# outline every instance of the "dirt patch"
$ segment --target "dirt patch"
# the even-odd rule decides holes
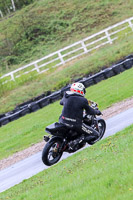
[[[103,116],[103,117],[105,120],[114,116],[115,115],[116,115],[126,110],[128,110],[128,109],[133,107],[133,97],[122,101],[118,103],[113,104],[112,106],[103,111],[102,110]]]
[[[42,142],[35,144],[28,148],[22,151],[16,153],[11,156],[0,161],[0,170],[1,170],[10,166],[36,153],[40,151],[42,151],[43,147],[44,147],[45,143],[43,140]],[[109,118],[114,116],[115,115],[120,113],[133,107],[133,97],[131,98],[130,98],[118,103],[116,103],[102,112],[103,113],[103,117],[105,120]]]

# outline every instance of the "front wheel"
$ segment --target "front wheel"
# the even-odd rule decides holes
[[[48,142],[45,146],[42,153],[42,160],[45,165],[50,166],[58,162],[61,157],[63,153],[64,152],[60,152],[60,148],[62,144],[62,143],[59,139],[55,138],[57,139],[53,139],[53,140]]]
[[[106,124],[104,120],[103,119],[99,119],[98,122],[98,131],[100,134],[99,140],[100,139],[104,136],[104,135],[106,128]]]
[[[98,121],[98,125],[97,123],[98,127],[96,127],[96,129],[100,134],[99,138],[93,141],[89,142],[90,145],[93,145],[94,144],[101,139],[104,135],[106,128],[106,124],[104,120],[103,119],[99,119]]]

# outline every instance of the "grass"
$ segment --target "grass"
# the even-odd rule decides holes
[[[72,1],[70,0],[66,1],[62,0],[58,1],[52,0],[40,0],[14,13],[13,17],[1,21],[0,26],[0,72],[0,76],[32,61],[40,58],[63,47],[95,33],[107,27],[132,16],[132,1],[128,0],[128,4],[123,0],[114,1],[110,2],[105,0],[100,1],[84,0],[83,1],[77,0]],[[103,67],[107,67],[124,57],[133,52],[133,47],[132,43],[133,39],[133,35],[127,34],[125,38],[125,29],[124,32],[124,36],[118,34],[119,40],[113,43],[113,45],[109,45],[92,52],[91,56],[88,54],[67,64],[56,69],[50,69],[50,71],[37,76],[32,77],[34,73],[30,75],[25,75],[20,78],[18,78],[16,82],[10,82],[4,85],[0,84],[0,114],[13,110],[16,106],[49,90],[53,91],[57,90],[78,78],[100,71]]]
[[[25,116],[4,126],[0,128],[0,159],[2,159],[9,156],[16,152],[26,148],[32,145],[33,144],[41,141],[45,132],[45,128],[47,125],[52,123],[58,120],[60,114],[63,107],[59,105],[59,101],[58,101],[54,103],[53,103],[34,113]],[[130,69],[118,75],[103,81],[95,85],[88,88],[87,91],[86,98],[89,99],[96,101],[99,105],[99,109],[102,110],[110,106],[114,103],[118,102],[133,96],[132,78],[133,76],[133,68]]]
[[[1,21],[0,26],[0,56],[1,66],[0,73],[5,73],[25,64],[42,57],[59,49],[75,42],[114,24],[124,20],[132,16],[132,0],[128,0],[128,3],[123,0],[111,1],[111,2],[104,0],[99,1],[85,0],[80,1],[80,0],[67,1],[63,0],[55,1],[57,0],[39,0],[14,13],[13,17]]]
[[[66,65],[60,67],[56,69],[52,69],[48,72],[40,75],[36,77],[26,75],[23,77],[17,80],[17,82],[9,82],[9,83],[2,86],[0,86],[0,96],[1,94],[0,103],[0,113],[2,113],[13,110],[15,106],[22,103],[43,93],[45,93],[50,90],[53,91],[57,90],[69,83],[73,82],[76,79],[99,71],[104,67],[109,67],[109,66],[125,56],[126,55],[131,54],[133,51],[133,47],[132,43],[133,39],[133,35],[128,35],[125,39],[125,37],[121,40],[117,41],[116,43],[112,45],[108,45],[94,52],[90,57],[88,53],[87,55]]]
[[[113,136],[109,137],[82,151],[62,161],[48,169],[43,171],[35,176],[27,180],[24,180],[21,184],[17,185],[10,189],[0,194],[0,200],[6,200],[4,199],[15,200],[39,200],[43,199],[54,200],[69,200],[67,199],[76,200],[97,200],[101,199],[108,200],[132,200],[133,194],[133,181],[132,177],[133,171],[132,167],[133,165],[133,148],[132,150],[133,142],[133,125],[129,127]]]

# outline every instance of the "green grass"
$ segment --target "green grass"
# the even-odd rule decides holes
[[[40,200],[44,199],[51,200],[63,200],[61,199],[68,200],[68,199],[75,200],[113,200],[133,200],[133,177],[132,179],[133,170],[132,166],[133,166],[133,125],[111,137],[109,137],[82,151],[62,161],[48,169],[41,172],[35,176],[27,180],[24,180],[21,184],[17,185],[10,189],[0,194],[0,200],[6,200],[4,199],[15,200]]]
[[[124,0],[111,1],[111,2],[104,0],[101,1],[83,0],[82,5],[80,0],[69,1],[61,0],[57,1],[53,0],[40,0],[14,13],[13,17],[1,21],[0,26],[0,76],[6,73],[37,59],[38,59],[61,48],[76,42],[105,28],[132,16],[132,1],[130,0],[126,4]],[[50,71],[37,76],[31,76],[36,73],[29,75],[25,75],[20,78],[18,78],[16,82],[10,82],[4,85],[0,85],[0,114],[13,110],[16,106],[49,90],[54,91],[62,87],[80,77],[82,77],[88,74],[100,71],[104,66],[107,67],[124,57],[133,52],[133,47],[132,43],[133,39],[133,35],[127,34],[125,38],[125,29],[122,34],[118,34],[119,40],[113,43],[113,45],[107,45],[107,46],[94,51],[92,53],[75,60],[57,69],[50,69]]]
[[[52,123],[58,120],[60,114],[63,107],[59,105],[59,101],[56,102],[47,106],[40,110],[34,113],[25,116],[4,126],[0,128],[0,159],[7,157],[18,151],[19,151],[28,147],[35,143],[36,143],[42,140],[45,133],[45,128],[47,125]],[[133,96],[132,78],[133,76],[133,68],[131,69],[126,71],[120,74],[109,79],[103,81],[98,84],[95,85],[88,88],[87,91],[86,98],[89,99],[96,101],[99,105],[99,109],[102,110],[110,106],[114,103],[118,102]]]
[[[13,17],[1,21],[0,26],[0,55],[1,67],[0,72],[4,72],[10,71],[17,68],[22,65],[42,57],[65,46],[77,41],[112,25],[119,22],[124,20],[132,16],[132,0],[128,0],[128,4],[123,0],[112,1],[100,0],[102,1],[82,0],[82,4],[80,0],[66,0],[39,0],[14,13]]]
[[[0,97],[1,95],[0,102],[0,113],[2,113],[13,110],[14,109],[16,105],[20,104],[45,92],[49,90],[54,91],[59,89],[67,84],[72,82],[76,79],[84,76],[87,74],[95,73],[99,71],[104,67],[109,67],[109,66],[125,56],[133,52],[133,47],[132,43],[133,39],[133,35],[129,35],[128,37],[124,38],[121,40],[112,45],[107,45],[107,46],[97,50],[91,56],[87,55],[86,56],[79,59],[61,67],[53,70],[52,69],[48,72],[40,75],[36,77],[34,77],[26,75],[23,77],[17,80],[17,82],[9,82],[9,83],[2,86],[0,86]]]

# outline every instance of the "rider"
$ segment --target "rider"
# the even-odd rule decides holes
[[[70,91],[66,91],[60,103],[63,107],[62,113],[59,119],[59,122],[65,125],[70,127],[78,132],[79,135],[84,134],[85,136],[85,141],[88,142],[95,140],[99,137],[99,132],[95,130],[91,127],[83,123],[83,111],[86,110],[86,114],[93,115],[101,115],[101,113],[99,110],[95,110],[91,107],[88,104],[88,100],[84,97],[86,92],[85,87],[82,83],[78,82],[71,84],[71,86]]]

